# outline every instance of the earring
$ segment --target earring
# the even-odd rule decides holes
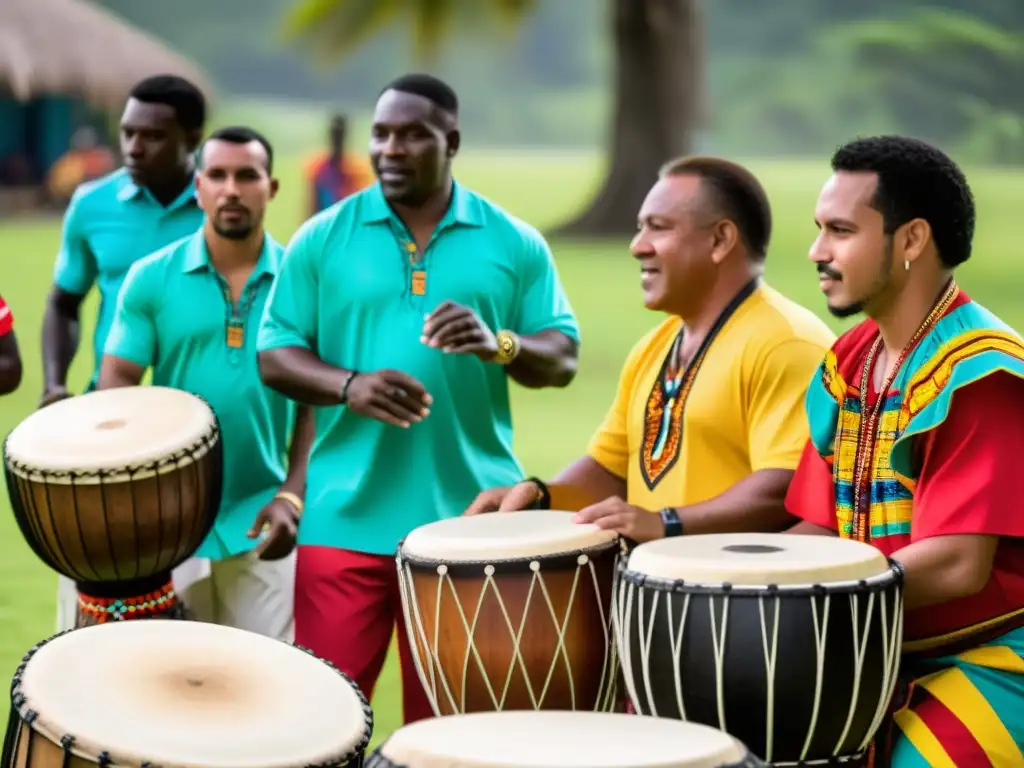
[[[910,268],[910,264],[909,260],[905,260],[904,264],[906,272],[907,270],[908,272]]]

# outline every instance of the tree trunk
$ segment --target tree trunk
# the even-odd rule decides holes
[[[703,33],[696,0],[608,0],[612,3],[615,61],[613,122],[609,148],[610,160],[608,171],[602,187],[587,209],[575,219],[557,229],[552,235],[581,236],[630,235],[635,232],[637,213],[662,164],[674,157],[691,151],[694,131],[699,121],[703,81]]]

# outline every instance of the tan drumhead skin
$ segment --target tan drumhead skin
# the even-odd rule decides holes
[[[554,510],[526,510],[513,512],[497,512],[467,517],[456,517],[427,524],[412,531],[402,544],[402,553],[411,557],[452,562],[486,561],[491,562],[521,558],[538,557],[597,546],[613,541],[618,538],[616,533],[603,530],[591,524],[578,524],[573,522],[574,512]]]
[[[702,583],[764,586],[770,584],[791,586],[854,581],[880,575],[889,569],[887,559],[871,545],[852,540],[826,536],[779,534],[720,534],[685,536],[662,539],[640,545],[631,552],[627,565],[628,570],[666,580],[684,580]]]
[[[362,704],[356,689],[323,662],[290,645],[243,630],[197,622],[142,620],[80,628],[43,645],[27,664],[21,683],[27,707],[39,713],[34,728],[56,743],[64,733],[75,736],[75,752],[86,758],[108,750],[117,766],[139,766],[144,759],[164,768],[288,768],[322,763],[340,758],[367,735]]]
[[[140,386],[95,391],[66,399],[31,413],[11,433],[6,444],[6,450],[11,459],[39,473],[50,483],[71,482],[44,476],[49,471],[76,471],[117,470],[148,463],[194,446],[215,422],[213,413],[207,404],[190,393],[166,387]],[[36,472],[18,471],[20,475],[35,479]],[[75,480],[79,484],[89,483],[89,479]],[[146,474],[135,472],[132,476],[140,478]],[[187,457],[179,466],[192,462]],[[114,479],[128,480],[128,475]],[[206,450],[199,448],[197,455]]]
[[[381,753],[395,763],[412,768],[713,768],[740,761],[747,753],[731,736],[706,726],[669,719],[610,713],[551,711],[504,711],[451,716],[420,721],[399,729],[382,746]]]

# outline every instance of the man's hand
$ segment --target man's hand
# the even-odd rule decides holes
[[[497,487],[480,493],[464,513],[467,516],[498,511],[503,512],[521,510],[529,508],[538,500],[541,494],[540,489],[534,481],[524,481],[512,486]]]
[[[358,414],[404,428],[427,417],[432,399],[420,382],[402,372],[391,370],[383,370],[374,372],[356,375],[349,384],[346,405]]]
[[[420,342],[449,353],[474,355],[485,362],[491,362],[499,351],[495,335],[474,311],[468,307],[449,301],[444,301],[431,313],[426,317]]]
[[[249,539],[257,538],[265,531],[265,538],[254,550],[259,559],[270,561],[282,559],[290,554],[295,547],[298,521],[297,510],[289,501],[276,497],[259,512],[248,534]]]
[[[663,538],[665,534],[664,523],[659,515],[629,504],[618,497],[612,497],[584,508],[576,514],[574,521],[578,523],[592,523],[605,530],[612,530],[625,537],[639,543]]]
[[[54,403],[72,396],[70,392],[63,386],[55,386],[44,391],[39,403],[39,408],[43,408]]]

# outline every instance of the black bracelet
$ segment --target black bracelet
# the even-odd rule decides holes
[[[660,510],[660,515],[663,521],[666,537],[673,537],[683,535],[684,531],[682,522],[674,508],[669,507]]]
[[[536,477],[531,476],[525,479],[526,482],[532,482],[538,487],[539,493],[539,498],[533,503],[532,508],[537,509],[549,510],[551,506],[551,495],[548,487],[543,481]]]
[[[340,404],[347,404],[348,391],[351,384],[354,379],[359,373],[353,370],[352,369],[346,379],[341,391],[340,398]]]

